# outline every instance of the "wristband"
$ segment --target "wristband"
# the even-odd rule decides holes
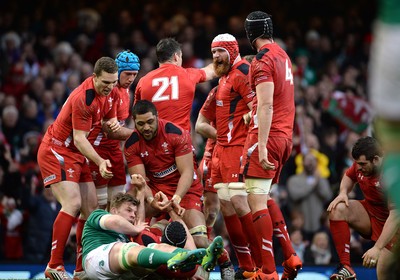
[[[154,199],[154,197],[147,197],[146,200],[148,204],[152,204],[151,203]]]
[[[173,194],[172,200],[173,200],[178,204],[180,204],[181,200],[181,197],[179,195],[175,194],[174,196]]]

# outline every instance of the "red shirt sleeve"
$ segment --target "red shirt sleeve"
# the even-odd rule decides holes
[[[171,139],[172,145],[173,143],[175,153],[175,157],[176,157],[188,154],[193,152],[192,148],[192,144],[190,134],[187,130],[182,130],[182,134],[180,135],[174,134]]]
[[[79,98],[70,101],[75,103],[72,106],[72,128],[76,130],[80,130],[89,132],[92,127],[92,107],[86,105],[85,97],[84,93],[80,95],[75,95]]]
[[[354,162],[350,168],[348,169],[347,170],[345,174],[354,182],[357,182],[356,165],[358,165]]]
[[[202,107],[200,111],[201,114],[205,117],[211,122],[214,122],[216,117],[216,101],[215,97],[216,95],[217,87],[214,87],[209,93],[207,98]]]

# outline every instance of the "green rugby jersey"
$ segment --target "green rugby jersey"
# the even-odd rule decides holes
[[[101,209],[97,209],[91,213],[88,219],[85,224],[82,236],[82,246],[83,248],[82,253],[84,262],[86,257],[89,252],[97,248],[102,245],[112,243],[117,241],[126,243],[131,241],[127,235],[110,230],[106,230],[101,228],[99,223],[102,216],[110,214],[110,213],[106,211]]]

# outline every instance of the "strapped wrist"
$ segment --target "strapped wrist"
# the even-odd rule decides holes
[[[172,200],[173,200],[178,204],[180,204],[181,200],[181,197],[179,195],[175,194],[174,194],[172,198]]]

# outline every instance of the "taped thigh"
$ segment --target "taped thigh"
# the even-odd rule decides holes
[[[103,187],[105,188],[96,188],[96,191],[98,203],[100,206],[105,205],[107,205],[108,194],[107,193],[107,187]]]
[[[230,197],[229,193],[228,184],[226,183],[218,183],[214,185],[214,187],[217,191],[218,198],[221,200],[230,201]]]
[[[243,196],[247,196],[248,194],[246,190],[246,188],[245,183],[241,182],[233,182],[228,184],[229,194],[230,198],[237,195]]]
[[[125,244],[123,244],[119,254],[118,259],[120,266],[123,270],[130,270],[132,267],[131,263],[130,265],[129,262],[129,250],[134,247],[139,246],[139,244],[138,243],[130,242]]]
[[[245,180],[245,184],[247,192],[251,194],[270,194],[272,183],[272,179],[262,179],[256,178],[258,179],[250,178]]]

